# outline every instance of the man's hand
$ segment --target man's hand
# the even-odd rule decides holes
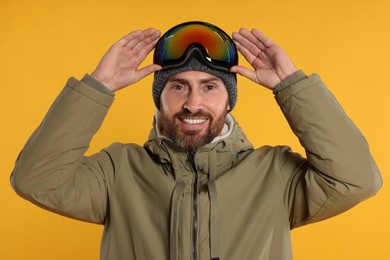
[[[239,32],[234,32],[232,36],[238,50],[252,66],[254,70],[238,65],[231,68],[231,72],[235,72],[267,88],[272,89],[282,80],[296,71],[295,67],[289,58],[281,48],[270,39],[258,30],[256,28],[249,31],[245,29],[240,29]]]
[[[162,68],[159,65],[153,64],[137,69],[147,56],[154,48],[160,36],[160,32],[152,28],[145,30],[137,30],[132,32],[125,36],[113,45],[103,57],[95,70],[91,75],[105,85],[109,90],[116,91],[132,84],[140,80],[150,74]]]

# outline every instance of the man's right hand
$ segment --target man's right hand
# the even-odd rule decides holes
[[[115,92],[116,91],[132,84],[140,80],[150,74],[161,69],[161,66],[155,64],[151,64],[139,69],[138,68],[148,55],[154,48],[160,36],[160,31],[153,28],[150,28],[145,30],[137,30],[132,32],[125,36],[113,45],[111,47],[101,60],[95,70],[91,75],[105,85],[109,89]]]

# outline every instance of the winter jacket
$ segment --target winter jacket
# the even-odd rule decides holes
[[[42,123],[30,138],[18,157],[11,179],[12,185],[18,194],[43,208],[72,218],[105,225],[101,246],[101,260],[108,260],[187,260],[207,260],[211,259],[230,260],[281,260],[292,259],[290,233],[291,229],[331,217],[344,211],[375,194],[382,185],[381,177],[364,138],[317,75],[307,76],[300,70],[279,84],[275,98],[295,134],[306,151],[306,158],[294,152],[287,146],[263,146],[255,150],[231,115],[227,117],[228,132],[200,149],[192,156],[172,145],[169,140],[159,135],[154,126],[145,145],[115,143],[91,156],[84,155],[92,138],[101,125],[114,97],[100,90],[102,86],[87,75],[81,81],[71,78],[48,112]]]

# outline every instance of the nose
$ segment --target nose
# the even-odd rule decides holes
[[[203,109],[203,99],[201,95],[201,94],[196,91],[191,91],[188,95],[187,99],[184,105],[184,109],[185,109],[193,113],[200,111]]]

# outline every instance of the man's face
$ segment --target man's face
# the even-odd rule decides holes
[[[175,75],[170,78],[164,88],[161,95],[159,122],[159,128],[161,133],[165,136],[171,138],[176,145],[187,150],[194,151],[211,141],[220,134],[226,119],[227,112],[230,108],[228,102],[228,93],[222,80],[214,75],[205,72],[195,71],[187,71]]]

